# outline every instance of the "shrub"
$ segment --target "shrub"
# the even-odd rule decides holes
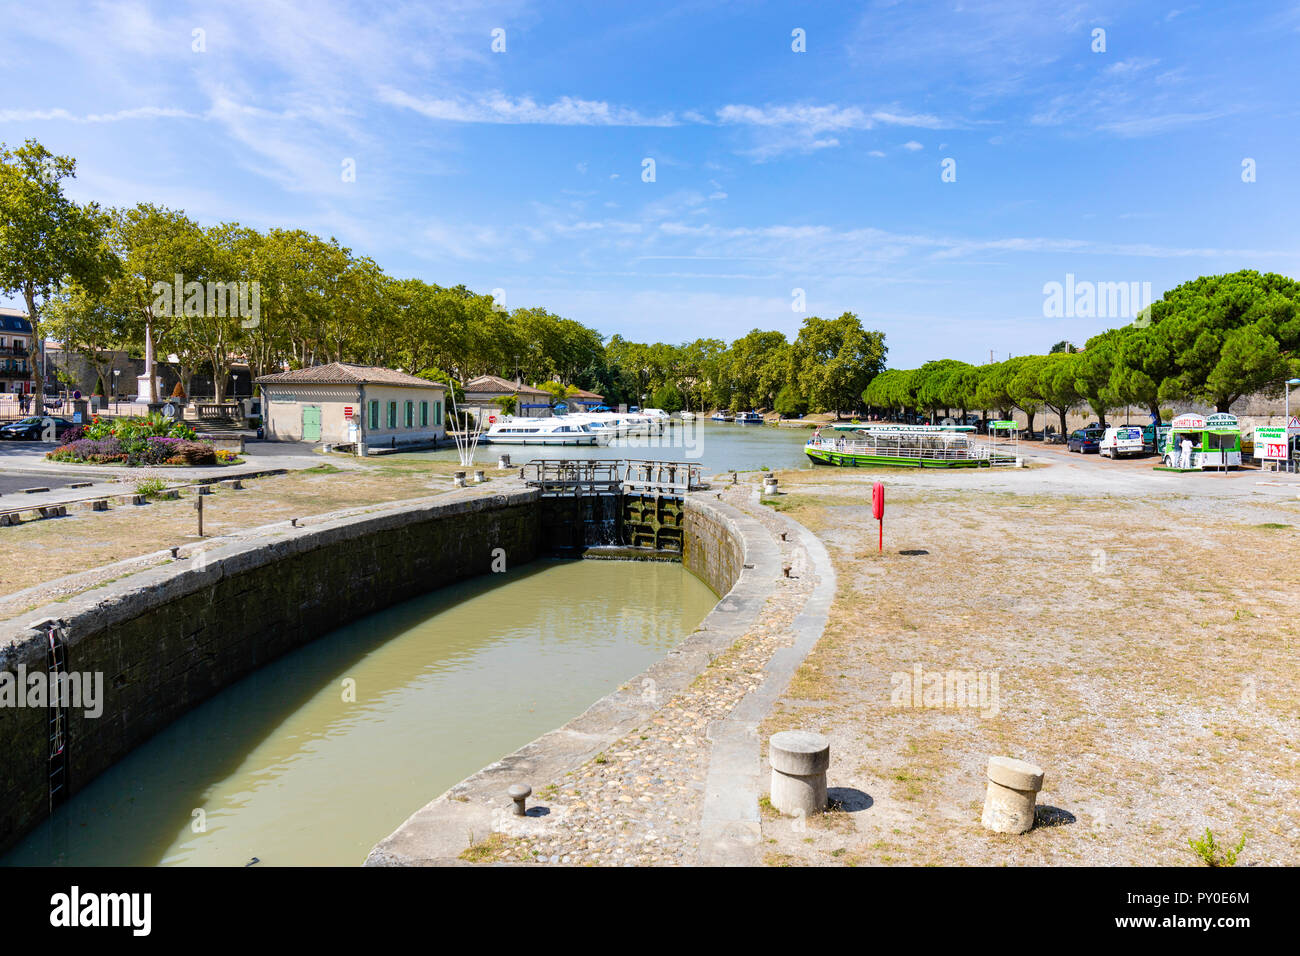
[[[85,430],[82,426],[78,425],[67,430],[63,437],[64,444],[68,444],[80,440],[86,437]]]
[[[118,441],[112,438],[97,440],[83,438],[66,443],[46,455],[50,460],[95,463],[114,463],[126,460],[126,454]]]
[[[1223,847],[1218,845],[1211,831],[1207,826],[1204,839],[1189,839],[1188,843],[1193,852],[1209,867],[1231,867],[1235,865],[1238,857],[1246,842],[1245,834],[1235,847]]]

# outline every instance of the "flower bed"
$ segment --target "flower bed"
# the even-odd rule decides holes
[[[154,465],[203,466],[238,463],[240,459],[232,452],[214,449],[210,443],[197,441],[194,429],[182,422],[173,422],[157,414],[144,418],[128,418],[103,420],[96,415],[88,426],[65,433],[64,444],[45,455],[51,461],[94,464],[121,464],[129,467]]]

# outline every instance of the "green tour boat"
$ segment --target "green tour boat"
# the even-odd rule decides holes
[[[986,467],[997,463],[988,447],[973,440],[974,427],[957,425],[912,426],[881,423],[852,423],[821,426],[805,445],[806,454],[814,464],[853,467],[885,466],[958,468],[963,467]]]

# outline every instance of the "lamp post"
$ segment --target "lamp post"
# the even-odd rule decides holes
[[[1286,410],[1284,423],[1286,440],[1287,454],[1287,472],[1294,471],[1293,458],[1291,453],[1290,418],[1289,405],[1290,392],[1293,386],[1300,385],[1300,378],[1293,378],[1286,381],[1285,386],[1285,406]]]
[[[115,415],[120,414],[119,399],[119,386],[118,382],[121,369],[114,368],[112,371],[113,385],[113,395],[115,410]]]

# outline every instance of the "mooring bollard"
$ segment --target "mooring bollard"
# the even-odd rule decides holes
[[[763,492],[767,495],[773,495],[777,494],[778,483],[775,477],[768,476],[764,478]]]
[[[511,462],[509,454],[503,454],[499,456],[498,468],[501,470],[507,470],[511,468]]]
[[[1034,823],[1036,796],[1043,784],[1044,774],[1040,768],[1021,760],[1005,757],[991,757],[987,769],[987,793],[981,821],[984,827],[998,833],[1021,834],[1031,829]]]
[[[466,487],[466,472],[462,471],[458,471],[454,473],[453,480],[454,487]]]
[[[474,473],[474,479],[476,483],[482,483],[486,481],[485,472],[482,470],[476,470]]]
[[[824,811],[827,805],[827,772],[829,765],[829,741],[821,734],[802,731],[787,731],[774,734],[769,740],[769,760],[772,769],[770,801],[773,807],[785,814],[806,816]]]
[[[519,816],[526,816],[526,799],[531,793],[531,786],[524,784],[515,784],[509,788],[508,793],[514,804],[514,815]]]

